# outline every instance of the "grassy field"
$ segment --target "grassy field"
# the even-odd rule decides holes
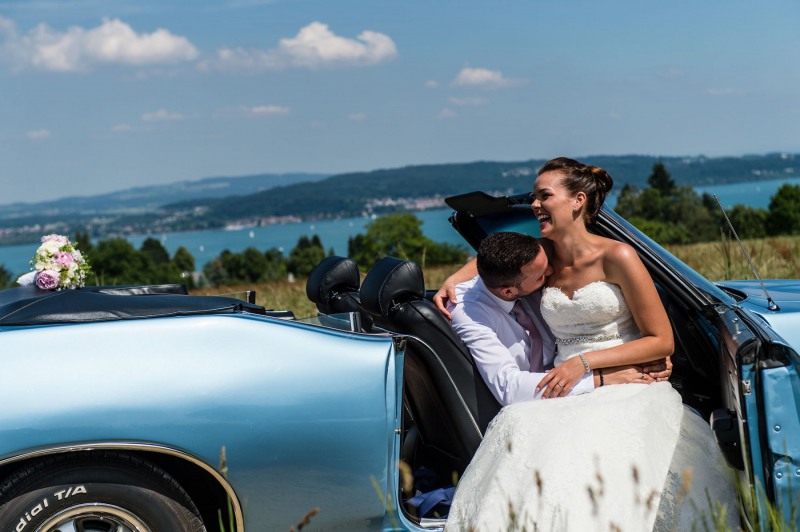
[[[737,242],[726,240],[718,242],[666,247],[671,253],[707,278],[713,280],[736,279],[752,279],[753,275]],[[782,237],[744,241],[745,248],[757,267],[759,275],[763,278],[800,278],[800,237]],[[209,290],[197,290],[192,293],[201,294],[212,294],[235,293],[250,289],[256,291],[257,303],[271,309],[293,311],[297,317],[316,316],[316,308],[307,298],[305,292],[306,279],[299,279],[294,282],[285,281],[264,283],[252,286],[227,286]],[[428,267],[425,271],[426,288],[437,289],[447,276],[457,269],[458,265],[448,266]]]

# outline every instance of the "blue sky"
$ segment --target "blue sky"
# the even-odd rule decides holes
[[[3,203],[95,194],[137,186],[222,175],[291,172],[339,173],[418,164],[488,160],[511,161],[567,155],[580,158],[594,154],[731,155],[800,150],[800,4],[794,0],[756,2],[739,0],[599,1],[243,0],[211,1],[137,0],[0,0],[0,174]]]

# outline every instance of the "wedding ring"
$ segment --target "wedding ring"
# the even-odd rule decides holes
[[[644,379],[645,379],[645,374],[643,371],[641,374],[641,378]]]
[[[559,383],[556,385],[559,386],[561,388],[565,387],[564,386],[563,384]]]

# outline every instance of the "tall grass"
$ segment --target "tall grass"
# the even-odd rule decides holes
[[[753,279],[753,274],[737,242],[724,235],[719,241],[715,242],[676,246],[665,246],[671,253],[710,280]],[[760,277],[765,278],[800,278],[800,237],[791,237],[787,236],[762,239],[743,240],[743,245],[753,261]]]
[[[720,241],[700,244],[665,246],[671,253],[710,280],[753,279],[753,274],[737,242],[723,236]],[[194,290],[195,294],[220,294],[255,290],[257,294],[257,303],[269,309],[293,311],[298,318],[317,315],[316,307],[307,298],[305,293],[306,279],[302,278],[294,281],[273,281],[250,286],[223,286],[212,289]],[[742,243],[754,262],[761,278],[800,278],[800,237],[787,237],[746,240]],[[424,272],[427,289],[437,289],[446,278],[461,265],[427,267]]]
[[[256,294],[256,303],[272,310],[290,310],[299,318],[317,315],[318,311],[315,306],[306,296],[306,278],[301,278],[292,282],[288,281],[273,281],[251,285],[238,285],[222,286],[211,289],[196,289],[191,292],[197,295],[214,295],[242,293],[248,290],[254,290]],[[426,268],[424,272],[425,281],[427,289],[438,289],[447,277],[461,265],[439,266]]]

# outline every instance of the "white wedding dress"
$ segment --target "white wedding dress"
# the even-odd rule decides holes
[[[667,381],[649,385],[635,384],[600,387],[590,394],[547,400],[528,401],[507,406],[493,420],[478,451],[459,482],[445,530],[504,531],[514,530],[571,531],[604,531],[687,530],[708,514],[707,490],[711,499],[726,504],[731,528],[736,527],[736,501],[727,466],[705,420],[683,406],[679,395]],[[582,352],[601,349],[640,337],[619,286],[604,282],[594,282],[576,291],[571,300],[557,288],[544,288],[541,311],[558,342],[557,364]]]

